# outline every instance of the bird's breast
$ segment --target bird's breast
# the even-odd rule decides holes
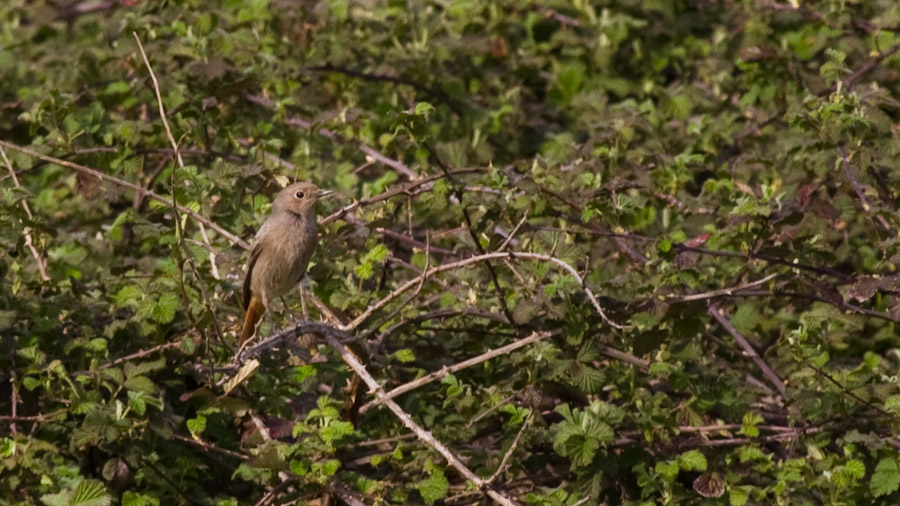
[[[306,271],[309,262],[316,248],[317,230],[315,221],[289,215],[283,219],[276,220],[261,228],[259,237],[261,252],[254,270],[252,282],[254,290],[265,294],[269,300],[286,294],[296,286]]]

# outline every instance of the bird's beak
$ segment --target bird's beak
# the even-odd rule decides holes
[[[333,193],[335,191],[331,190],[325,190],[319,189],[321,190],[318,190],[316,195],[318,199],[319,198],[324,197]]]

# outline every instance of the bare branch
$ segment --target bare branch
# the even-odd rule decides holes
[[[6,421],[23,422],[41,422],[55,417],[62,414],[68,413],[68,409],[62,409],[49,413],[30,416],[12,416],[0,415],[0,420]]]
[[[249,457],[241,453],[216,446],[201,439],[187,437],[177,433],[172,436],[178,440],[189,443],[202,448],[205,450],[210,451],[217,452],[225,455],[243,460],[247,460]]]
[[[520,228],[524,223],[528,216],[528,211],[526,210],[523,215],[521,219],[511,232],[507,236],[504,241],[497,250],[498,252],[502,252],[513,238]]]
[[[673,296],[664,298],[666,302],[675,303],[693,301],[714,298],[724,296],[736,295],[741,291],[759,286],[780,275],[779,273],[774,273],[759,280],[741,285],[733,287],[695,294],[683,296]]]
[[[847,153],[843,146],[838,149],[841,160],[842,171],[845,177],[849,182],[860,203],[863,210],[866,214],[872,214],[873,208],[868,199],[862,186],[856,177],[855,170],[851,164]],[[876,213],[875,217],[885,230],[890,231],[891,227],[882,215]]]
[[[441,272],[452,270],[483,261],[506,258],[511,260],[526,259],[550,262],[556,264],[575,278],[586,294],[603,321],[614,328],[621,329],[626,328],[609,320],[593,293],[586,285],[581,275],[570,265],[561,259],[548,255],[535,253],[517,252],[495,252],[469,257],[459,261],[438,266],[424,272],[418,277],[406,282],[382,299],[371,305],[351,322],[340,327],[343,330],[353,330],[368,319],[372,314],[381,309],[395,299],[418,284],[421,278],[430,278]]]
[[[333,335],[333,331],[322,333],[328,344],[338,352],[342,358],[367,385],[372,393],[391,410],[403,425],[415,433],[420,439],[441,454],[451,467],[455,469],[467,479],[471,481],[475,488],[483,490],[495,501],[504,506],[516,506],[515,502],[504,494],[494,489],[489,487],[487,483],[473,472],[441,442],[434,438],[432,434],[419,425],[395,402],[387,397],[384,391],[374,378],[370,375],[358,358],[354,355]]]
[[[482,255],[486,253],[474,228],[471,216],[467,208],[464,203],[463,194],[459,187],[456,185],[450,168],[430,145],[428,142],[422,142],[422,144],[441,169],[451,186],[453,194],[456,198],[465,223],[465,227],[469,234],[477,251]],[[486,260],[484,264],[489,274],[499,302],[500,306],[510,325],[517,326],[515,319],[506,301],[506,295],[500,284],[496,271],[492,263]]]
[[[760,356],[753,347],[735,328],[728,319],[720,311],[714,303],[709,305],[708,312],[738,343],[745,352],[759,368],[763,374],[782,396],[786,397],[786,389],[784,383],[780,378]]]
[[[322,225],[338,219],[360,207],[364,207],[368,205],[386,200],[398,195],[409,195],[416,189],[423,186],[445,177],[444,174],[432,174],[388,190],[378,195],[362,199],[344,207],[326,217],[319,220],[319,224]],[[484,172],[482,168],[462,168],[451,171],[452,175],[459,175]]]
[[[514,452],[525,430],[531,422],[533,415],[529,414],[523,423],[513,442],[505,454],[500,464],[495,472],[485,483],[489,485],[495,481],[505,469],[508,461]]]
[[[23,230],[23,235],[25,239],[25,244],[31,252],[39,271],[41,278],[44,282],[51,280],[47,274],[46,269],[46,262],[41,256],[34,245],[30,227],[26,226]],[[17,188],[21,188],[21,186],[14,169],[4,149],[0,146],[0,154],[6,165],[13,181]],[[34,219],[27,201],[23,199],[21,204],[29,219]]]
[[[138,192],[171,208],[176,207],[177,211],[188,215],[211,228],[235,244],[249,251],[250,245],[246,241],[228,231],[211,220],[186,207],[177,204],[173,205],[170,199],[133,183],[106,174],[98,170],[76,163],[43,154],[28,148],[19,146],[0,139],[0,146],[20,152],[41,160],[78,171],[95,177],[101,180]]]
[[[178,144],[173,135],[167,119],[162,99],[158,81],[143,47],[141,41],[136,32],[132,31],[133,35],[138,45],[140,51],[153,83],[153,88],[156,94],[159,112],[160,116],[176,157],[179,167],[184,167],[184,162],[180,152]]]
[[[393,389],[383,396],[371,401],[360,408],[361,414],[380,404],[385,400],[391,399],[429,383],[439,380],[449,375],[499,356],[508,354],[515,350],[554,334],[553,332],[534,332],[530,335],[499,348],[494,349],[472,358],[448,367],[443,368]]]
[[[338,142],[350,143],[356,146],[358,150],[367,156],[382,164],[392,168],[409,179],[414,181],[417,177],[416,173],[401,161],[389,158],[379,152],[359,141],[353,140],[348,140],[335,132],[325,128],[317,128],[315,132],[331,140]],[[243,96],[249,102],[271,109],[274,105],[270,99],[260,96],[248,93]],[[292,116],[287,118],[286,123],[295,126],[299,126],[307,130],[312,131],[313,127],[312,123],[299,117]]]
[[[807,361],[805,365],[811,368],[818,374],[826,379],[837,387],[842,392],[861,405],[869,407],[877,412],[894,420],[895,422],[900,421],[900,417],[893,413],[887,411],[879,406],[868,401],[862,398],[853,392],[824,370]]]

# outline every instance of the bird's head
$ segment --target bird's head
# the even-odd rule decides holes
[[[290,185],[281,190],[277,196],[273,204],[273,213],[282,212],[291,212],[303,216],[314,213],[316,203],[320,198],[332,193],[332,190],[321,190],[314,184],[310,182],[299,182]]]

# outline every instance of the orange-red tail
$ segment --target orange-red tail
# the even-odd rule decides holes
[[[247,307],[244,323],[239,341],[239,345],[243,344],[251,338],[254,334],[261,317],[265,311],[265,307],[263,304],[261,299],[253,294]]]

